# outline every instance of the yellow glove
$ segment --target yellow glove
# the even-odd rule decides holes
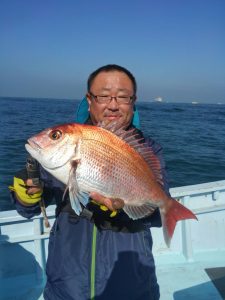
[[[42,193],[42,191],[36,193],[31,195],[27,194],[27,190],[28,186],[25,183],[23,179],[16,177],[14,177],[14,179],[13,186],[9,186],[9,188],[10,190],[15,192],[19,199],[20,200],[26,204],[30,205],[38,203],[41,199]]]

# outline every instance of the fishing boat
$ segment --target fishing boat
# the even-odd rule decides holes
[[[163,100],[163,98],[161,97],[157,97],[153,100],[156,102],[162,102]]]
[[[225,180],[175,188],[170,189],[171,195],[194,212],[198,216],[198,221],[192,220],[182,221],[177,224],[170,248],[165,245],[161,228],[151,228],[154,244],[153,248],[156,265],[157,275],[160,286],[162,300],[185,300],[189,299],[198,300],[218,300],[225,299]],[[49,229],[45,229],[42,215],[28,220],[20,216],[15,210],[0,212],[0,300],[7,300],[13,299],[30,300],[43,299],[42,293],[45,282],[45,266],[48,250]],[[50,223],[54,223],[55,206],[49,206],[47,212]]]

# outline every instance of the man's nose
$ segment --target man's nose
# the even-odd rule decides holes
[[[108,109],[115,110],[117,110],[119,105],[118,104],[116,98],[117,97],[112,97],[112,98],[109,104],[108,105]]]

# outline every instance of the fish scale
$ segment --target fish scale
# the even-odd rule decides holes
[[[90,185],[95,187],[95,191],[98,191],[113,198],[120,198],[127,202],[127,198],[130,201],[138,201],[137,205],[139,205],[142,198],[144,202],[150,195],[149,184],[144,187],[142,178],[144,174],[140,174],[139,170],[126,156],[123,152],[115,153],[115,149],[109,145],[106,145],[103,140],[102,142],[88,139],[84,140],[80,147],[80,155],[82,158],[77,169],[77,180],[88,181]],[[140,189],[134,189],[135,185],[141,187]],[[121,189],[121,184],[125,188]],[[94,172],[90,172],[90,170],[94,170]],[[88,157],[90,159],[84,159]]]
[[[100,131],[92,135],[92,129],[85,128],[83,134],[84,139],[91,139],[97,143],[98,143],[98,147],[93,143],[93,147],[99,152],[101,151],[102,145],[106,145],[108,150],[111,152],[113,160],[109,162],[112,163],[116,158],[120,164],[120,168],[123,169],[122,164],[125,170],[126,169],[131,172],[134,170],[134,175],[142,176],[142,181],[150,182],[148,176],[154,177],[152,173],[145,161],[140,157],[139,153],[138,153],[122,140],[114,135],[109,133],[108,131],[106,136],[105,131]],[[103,150],[101,155],[107,160],[107,152]],[[130,153],[132,150],[132,156]],[[99,145],[99,140],[101,142]],[[120,158],[117,157],[120,155]]]

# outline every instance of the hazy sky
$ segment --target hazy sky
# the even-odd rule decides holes
[[[186,102],[195,101],[216,103],[221,102],[225,103],[225,0],[88,0],[66,0],[62,1],[52,0],[0,0],[0,96],[40,97],[80,99],[85,93],[87,76],[95,69],[105,64],[114,63],[127,67],[135,75],[138,85],[138,98],[144,100],[152,100],[160,95],[166,101]]]

